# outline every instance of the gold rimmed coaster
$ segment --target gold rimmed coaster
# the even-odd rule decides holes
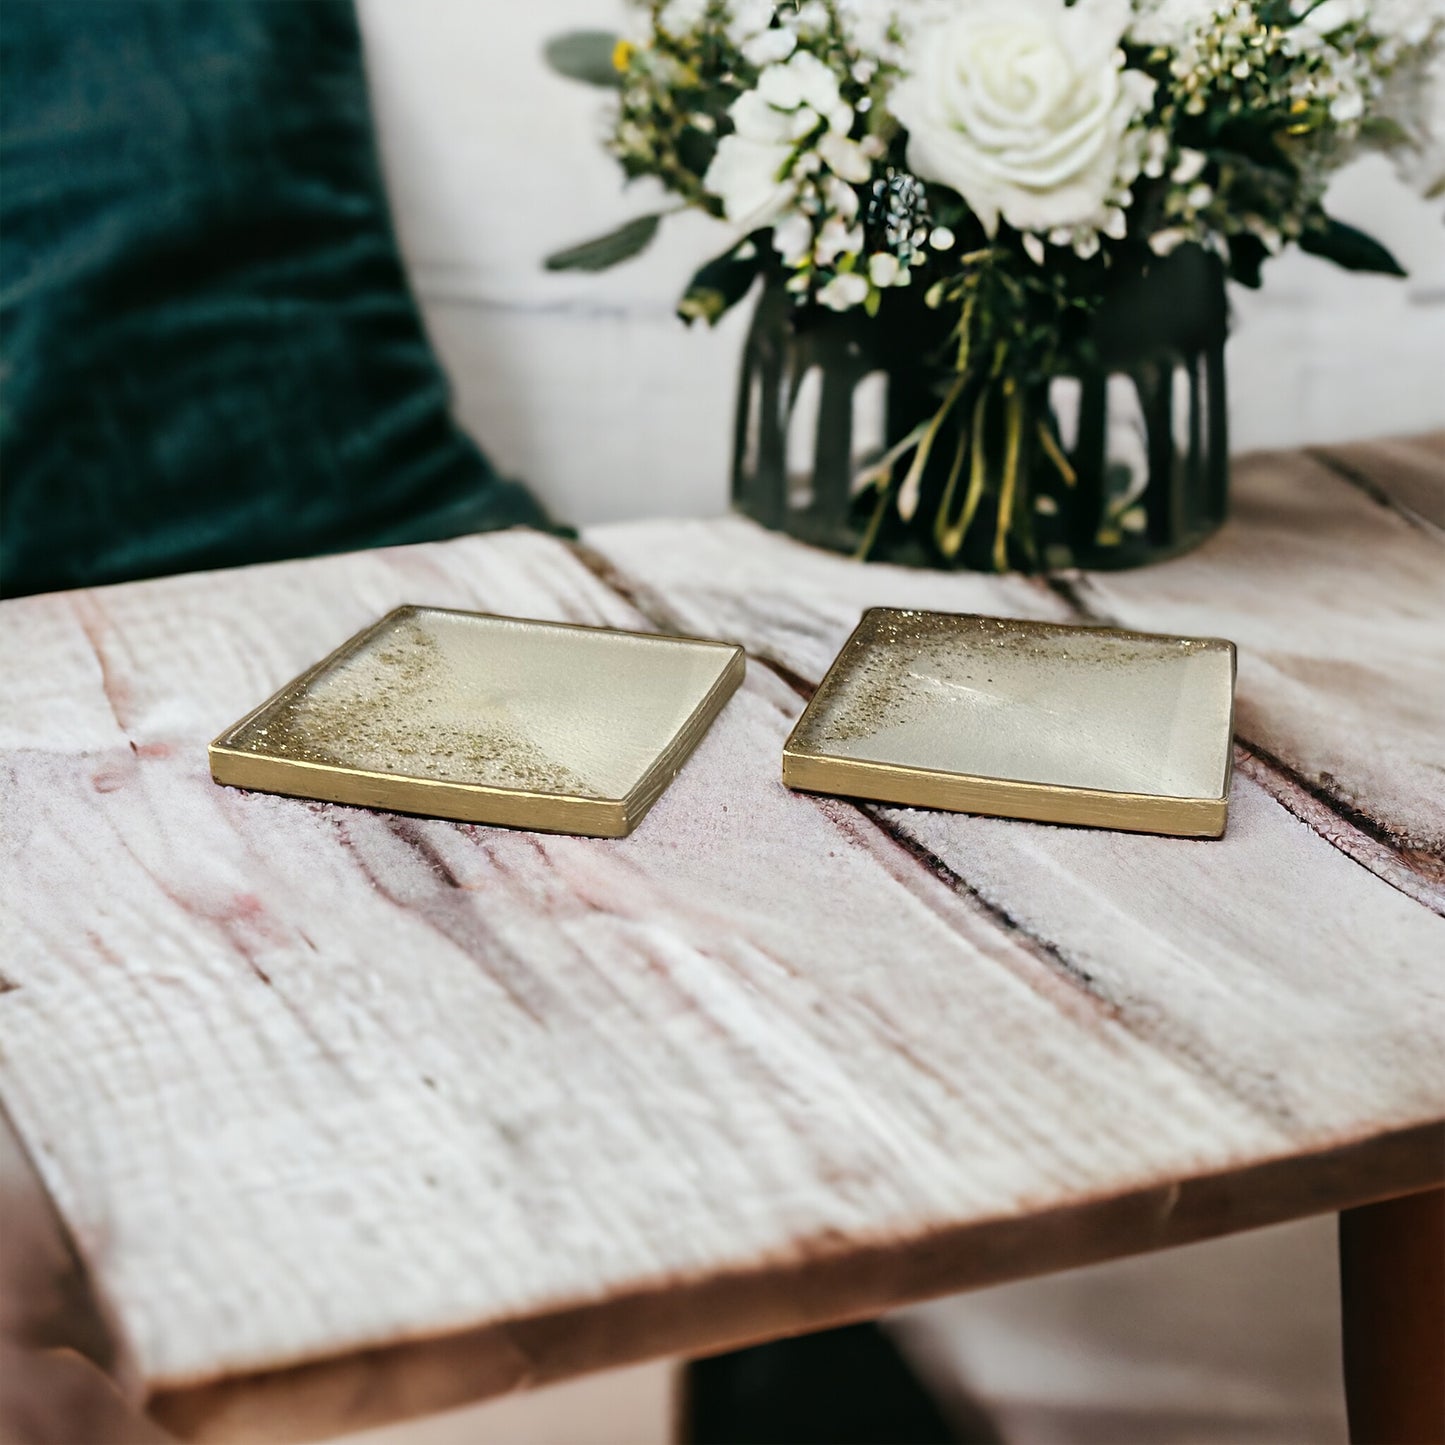
[[[1041,821],[1197,837],[1219,837],[1226,827],[1231,772],[1235,649],[1231,642],[967,615],[876,608],[865,613],[784,745],[783,780],[789,787],[908,805]]]
[[[321,800],[490,824],[609,837],[630,833],[676,774],[745,674],[744,652],[731,644],[405,605],[363,630],[222,734],[209,747],[212,775],[218,783]]]

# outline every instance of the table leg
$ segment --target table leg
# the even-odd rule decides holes
[[[1341,1212],[1339,1229],[1344,1367],[1350,1436],[1355,1445],[1429,1445],[1445,1442],[1445,1190],[1433,1190]]]

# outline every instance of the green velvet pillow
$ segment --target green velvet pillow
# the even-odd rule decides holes
[[[499,477],[449,419],[446,388],[403,278],[376,159],[356,20],[349,0],[5,0],[0,53],[0,591],[11,594],[457,534],[546,518],[525,491]]]

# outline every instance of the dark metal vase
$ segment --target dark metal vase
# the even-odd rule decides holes
[[[1029,423],[1014,435],[1017,480],[1011,497],[993,476],[959,543],[958,507],[948,481],[970,425],[981,431],[994,472],[1009,446],[1004,407],[973,404],[988,379],[968,380],[937,435],[918,490],[918,507],[906,522],[868,481],[870,465],[934,414],[956,376],[939,365],[948,321],[906,293],[895,293],[877,317],[798,308],[775,278],[760,295],[745,348],[737,408],[733,471],[734,506],[760,523],[823,547],[917,565],[1036,570],[1050,567],[1123,568],[1160,560],[1195,547],[1223,523],[1227,511],[1228,463],[1224,354],[1227,320],[1223,273],[1216,257],[1187,246],[1119,284],[1090,325],[1098,365],[1041,383],[1019,399]],[[1050,438],[1067,460],[1062,470],[1051,456]]]

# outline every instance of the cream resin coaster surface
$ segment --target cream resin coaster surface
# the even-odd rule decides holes
[[[1045,821],[1201,837],[1220,837],[1226,825],[1231,767],[1235,649],[1232,642],[973,616],[879,608],[865,612],[784,746],[783,779],[790,787],[918,806]]]
[[[478,822],[608,837],[629,834],[664,790],[744,676],[744,652],[728,644],[411,606],[399,608],[360,633],[217,738],[209,748],[213,778],[219,783],[322,800]]]

